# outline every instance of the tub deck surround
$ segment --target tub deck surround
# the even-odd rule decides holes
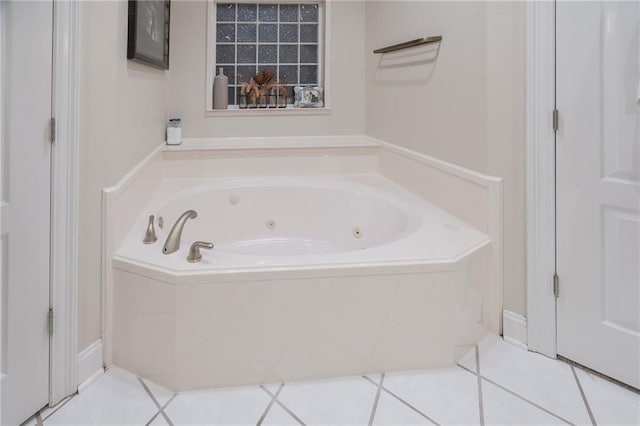
[[[254,139],[221,139],[188,141],[177,147],[160,147],[116,186],[104,191],[105,341],[107,363],[113,363],[175,390],[262,383],[429,368],[454,364],[458,346],[476,343],[487,330],[498,331],[501,312],[501,180],[476,173],[369,138],[351,135],[346,137]],[[160,252],[168,231],[180,213],[193,208],[200,214],[185,225],[180,251],[167,256]],[[164,218],[164,229],[158,229],[158,243],[144,246],[142,239],[149,213]],[[196,240],[212,241],[216,248],[202,252],[203,261],[192,265],[185,260],[190,243]]]

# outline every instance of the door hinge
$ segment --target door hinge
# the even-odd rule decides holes
[[[554,132],[557,132],[559,128],[559,113],[557,109],[554,109],[553,112],[552,118],[553,128]]]
[[[54,117],[53,116],[50,120],[50,142],[53,143],[55,142],[56,130],[56,121]]]
[[[554,273],[553,278],[553,287],[554,295],[557,299],[559,296],[559,278],[557,273]]]
[[[54,331],[54,318],[53,309],[51,308],[49,308],[48,315],[48,328],[49,336],[52,336]]]

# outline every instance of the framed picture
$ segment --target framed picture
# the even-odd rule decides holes
[[[127,58],[131,60],[162,69],[169,69],[169,38],[170,0],[128,0],[128,35]]]

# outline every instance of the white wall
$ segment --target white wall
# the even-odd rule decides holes
[[[506,308],[522,315],[526,314],[525,283],[525,224],[524,91],[525,87],[524,60],[524,6],[519,2],[460,2],[372,1],[366,3],[366,134],[472,169],[504,178],[504,304]],[[436,55],[437,46],[428,46],[383,57],[370,53],[376,48],[428,35],[443,35],[443,40]]]
[[[101,337],[101,189],[115,183],[130,169],[163,141],[168,97],[168,72],[133,63],[126,60],[127,12],[127,1],[81,2],[80,129],[80,218],[78,311],[79,319],[78,342],[80,351]]]
[[[168,115],[183,118],[183,137],[230,137],[297,135],[343,135],[364,133],[364,2],[350,1],[332,1],[330,7],[330,18],[331,94],[332,115],[251,117],[205,117],[206,66],[207,3],[202,1],[172,1],[171,22],[171,73]]]

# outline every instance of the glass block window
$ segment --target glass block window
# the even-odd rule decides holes
[[[321,3],[238,3],[216,2],[215,55],[214,71],[222,67],[229,80],[229,104],[237,104],[241,86],[246,83],[257,73],[269,69],[274,72],[278,81],[286,87],[289,93],[289,102],[293,102],[293,87],[297,85],[322,85],[321,60]]]

